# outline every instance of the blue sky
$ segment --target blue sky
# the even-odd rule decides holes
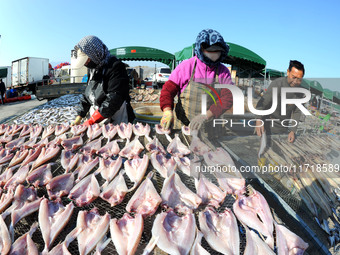
[[[195,0],[188,0],[158,1],[154,0],[106,1],[101,0],[93,1],[60,0],[56,1],[36,0],[1,0],[0,29],[0,66],[10,65],[13,60],[27,56],[48,58],[52,64],[70,61],[70,51],[77,42],[84,36],[92,34],[102,39],[109,49],[125,46],[147,46],[157,48],[174,53],[195,42],[196,36],[202,29],[212,28],[220,32],[226,41],[232,42],[243,46],[255,52],[267,61],[267,68],[286,71],[290,59],[298,59],[305,65],[306,73],[305,77],[330,78],[340,78],[340,20],[339,16],[340,4],[339,0],[314,1],[289,1],[215,0],[211,1]],[[150,61],[137,64],[155,66]],[[330,89],[339,90],[335,85],[331,85]],[[163,65],[159,62],[157,66]]]

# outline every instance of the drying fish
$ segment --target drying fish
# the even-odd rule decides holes
[[[303,254],[306,249],[307,249],[309,245],[305,242],[298,236],[292,232],[282,225],[280,225],[275,223],[276,237],[276,242],[278,251],[278,255],[295,254]]]
[[[143,255],[150,254],[155,246],[156,246],[166,253],[174,255],[181,255],[188,254],[191,248],[195,238],[196,227],[194,214],[188,213],[181,217],[176,214],[171,208],[169,211],[158,214],[153,224],[152,231],[152,237],[150,241],[144,250]]]
[[[43,130],[43,126],[39,125],[34,125],[36,126],[33,126],[31,131],[30,134],[30,139],[32,139],[36,137],[40,136],[40,135]]]
[[[153,94],[152,96],[151,94],[150,101],[155,101],[158,97],[158,95],[157,94]]]
[[[72,173],[66,173],[66,174],[55,176],[46,186],[47,192],[50,199],[55,199],[64,196],[68,195],[72,188],[73,188],[74,180],[74,174]]]
[[[132,129],[132,125],[131,123],[125,124],[127,123],[121,123],[118,127],[118,136],[119,134],[120,138],[125,139],[130,139],[133,131]]]
[[[183,144],[180,139],[178,134],[175,134],[175,138],[171,141],[167,148],[167,151],[171,154],[175,156],[182,157],[191,153],[191,152],[186,145]]]
[[[111,207],[121,203],[123,200],[125,196],[128,191],[123,175],[123,173],[119,173],[112,181],[112,182],[105,186],[103,190],[100,194],[99,196],[104,200],[110,203]]]
[[[59,124],[60,125],[56,125],[55,128],[55,135],[58,136],[65,133],[66,132],[70,129],[70,126],[69,125]]]
[[[105,182],[109,182],[116,176],[120,169],[122,165],[123,159],[122,161],[122,157],[119,156],[116,160],[112,160],[111,158],[106,159],[102,158],[99,159],[99,167],[96,172],[96,173],[100,173],[102,177],[107,181]]]
[[[7,208],[12,202],[14,198],[14,192],[13,190],[9,190],[7,193],[3,193],[1,194],[0,205],[0,213],[1,213],[7,209]]]
[[[143,99],[144,102],[146,102],[150,100],[151,96],[150,95],[146,95]]]
[[[51,165],[53,164],[49,163],[41,166],[35,169],[31,172],[30,172],[26,178],[26,181],[31,184],[35,187],[38,188],[38,187],[46,185],[52,178]]]
[[[162,204],[175,209],[182,210],[183,205],[184,206],[190,209],[196,209],[202,203],[202,199],[198,195],[194,193],[188,188],[185,185],[181,180],[179,176],[175,172],[165,179],[160,195],[163,201]]]
[[[115,218],[110,220],[110,232],[112,237],[112,240],[115,246],[116,250],[119,255],[133,255],[136,251],[141,238],[144,225],[142,215],[137,213],[134,218],[127,213],[125,213],[122,218],[118,220]]]
[[[243,227],[246,229],[246,245],[244,253],[244,255],[262,254],[271,255],[275,255],[275,254],[271,248],[263,241],[259,237],[254,231],[248,230],[250,229],[246,226]]]
[[[202,241],[203,234],[197,229],[196,233],[196,237],[193,245],[190,252],[190,255],[209,255],[210,253],[203,248],[201,244],[201,239]]]
[[[44,255],[73,255],[68,251],[68,247],[71,242],[75,239],[76,239],[79,234],[82,230],[81,228],[74,228],[66,237],[64,241],[55,246],[50,252],[45,252]]]
[[[2,143],[6,143],[10,142],[13,138],[13,136],[4,135],[0,137],[0,145]]]
[[[130,143],[128,138],[125,147],[120,151],[119,155],[126,158],[131,159],[135,157],[135,156],[139,156],[139,155],[144,149],[144,147],[139,140],[139,138],[140,137],[136,136],[133,141],[132,140]]]
[[[74,200],[77,206],[81,207],[86,205],[90,203],[96,199],[100,194],[100,188],[97,179],[96,179],[94,174],[91,174],[83,179],[72,188],[68,196],[69,199]]]
[[[11,190],[15,190],[18,185],[24,183],[28,174],[30,167],[30,165],[26,165],[21,167],[20,167],[14,175],[8,180],[4,186],[4,189],[8,190],[13,189]]]
[[[83,145],[83,140],[81,136],[75,136],[73,137],[62,141],[61,145],[63,146],[65,150],[75,150]]]
[[[9,250],[10,252],[12,242],[11,239],[10,234],[8,230],[7,226],[2,217],[0,217],[0,250],[1,254],[8,254]]]
[[[206,153],[203,154],[204,159],[207,165],[212,167],[215,166],[225,166],[229,168],[230,167],[235,167],[234,161],[232,159],[229,153],[222,148],[223,147],[219,147],[214,151],[210,151]]]
[[[140,157],[136,156],[131,160],[126,160],[124,163],[124,167],[127,175],[132,182],[134,182],[134,186],[130,189],[130,191],[134,190],[139,184],[144,176],[147,169],[149,163],[149,159],[147,155],[144,155],[143,158],[138,158]]]
[[[73,154],[72,151],[63,150],[61,154],[61,164],[64,169],[65,169],[65,173],[69,172],[77,165],[80,155],[81,154],[75,153],[77,154]]]
[[[227,208],[223,213],[218,213],[213,209],[209,207],[205,207],[207,208],[199,213],[199,220],[200,228],[205,238],[211,247],[215,250],[223,254],[237,255],[240,254],[240,243],[238,227],[236,219],[231,210]]]
[[[190,149],[194,154],[202,156],[206,154],[207,153],[211,152],[212,150],[209,146],[202,142],[198,136],[198,130],[194,130],[191,132],[192,138],[191,143],[189,147]]]
[[[218,208],[223,202],[225,198],[227,193],[208,180],[203,174],[201,174],[199,180],[195,179],[195,185],[197,192],[198,196],[202,199],[202,203],[208,205],[210,205],[216,208]]]
[[[148,143],[145,146],[145,147],[148,151],[152,153],[154,152],[159,153],[166,154],[166,152],[163,146],[157,138],[155,135],[154,139],[152,139],[148,136],[145,137],[148,139]]]
[[[151,180],[152,175],[149,175],[143,182],[139,187],[132,197],[130,199],[126,207],[126,211],[129,212],[134,212],[143,216],[144,217],[148,216],[152,216],[156,211],[159,205],[162,201],[161,197],[160,196],[156,190]]]
[[[3,187],[6,183],[13,175],[13,171],[12,168],[14,167],[8,167],[10,168],[6,168],[2,173],[0,176],[0,187]]]
[[[0,124],[0,135],[3,135],[6,131],[8,127],[8,125],[6,124]]]
[[[8,167],[11,167],[21,163],[28,155],[29,151],[27,149],[25,150],[21,150],[17,151],[12,159],[9,164]]]
[[[73,212],[74,207],[73,203],[69,203],[65,208],[60,201],[51,202],[46,198],[41,201],[39,210],[39,214],[38,218],[39,220],[39,224],[45,244],[44,251],[42,252],[47,252],[50,248],[56,238],[63,229],[68,223]]]
[[[95,156],[93,159],[91,155],[80,155],[79,158],[78,163],[78,167],[74,170],[73,174],[78,174],[76,181],[76,183],[77,183],[90,173],[97,165],[99,162],[99,157]]]
[[[239,221],[251,228],[256,230],[263,235],[267,237],[266,242],[272,249],[274,246],[274,241],[273,237],[274,223],[269,206],[263,196],[259,192],[254,190],[253,194],[249,197],[241,196],[237,198],[233,206],[233,210]]]
[[[101,241],[106,234],[109,228],[110,220],[110,216],[107,212],[105,215],[101,216],[100,215],[97,208],[94,208],[90,211],[79,211],[77,219],[77,228],[84,230],[77,236],[79,251],[80,255],[84,255],[88,254],[96,247],[97,243]]]
[[[167,178],[169,176],[173,173],[174,173],[177,167],[177,164],[173,157],[172,157],[168,159],[165,155],[156,153],[155,152],[151,154],[150,159],[151,162],[153,166],[163,178]]]
[[[94,124],[88,126],[87,132],[88,140],[90,141],[95,139],[99,137],[102,133],[102,128],[98,123],[94,123]]]
[[[32,125],[23,125],[23,129],[22,127],[20,134],[19,135],[19,137],[27,136],[25,135],[30,135],[30,132],[32,128]]]
[[[110,157],[118,155],[120,150],[119,146],[116,139],[112,141],[107,143],[107,144],[97,151],[97,154],[106,159]]]
[[[111,238],[107,238],[105,235],[104,237],[101,241],[97,243],[96,247],[96,251],[95,251],[94,255],[101,255],[103,250],[105,249],[107,245],[111,242]]]
[[[50,126],[45,127],[43,132],[41,138],[42,139],[46,138],[52,135],[55,131],[55,126],[52,125],[48,125]]]
[[[175,156],[174,159],[177,164],[177,165],[179,169],[180,170],[185,174],[189,176],[191,176],[190,161],[190,159],[189,158],[184,156],[185,157],[181,157]]]
[[[31,228],[28,232],[21,236],[13,243],[9,254],[12,255],[38,255],[39,253],[38,249],[37,248],[32,239],[32,236],[33,234],[36,230],[38,226],[38,224],[36,221],[31,227]]]
[[[48,148],[43,147],[40,154],[39,155],[37,159],[33,162],[32,169],[34,169],[38,167],[52,159],[58,155],[60,151],[60,147],[56,146],[57,147],[46,147]]]
[[[112,123],[108,123],[108,124],[102,126],[102,135],[110,141],[114,138],[118,131],[118,129],[117,125],[113,125]]]
[[[20,146],[21,150],[26,149],[32,148],[36,147],[37,141],[37,137],[36,137],[32,139],[29,139],[29,140],[25,142]]]
[[[132,125],[133,133],[137,136],[149,136],[151,130],[149,125],[147,124],[143,125],[142,123],[137,122],[137,123]]]
[[[71,133],[72,133],[74,137],[79,136],[80,136],[87,130],[88,126],[86,125],[74,125],[76,126],[72,126],[71,129]]]
[[[32,162],[33,163],[39,156],[42,150],[42,147],[39,146],[33,149],[30,149],[28,154],[26,158],[21,164],[21,166],[24,166]]]
[[[101,137],[88,143],[83,146],[80,150],[82,153],[87,154],[93,154],[100,150],[101,148],[101,142],[103,138]]]
[[[7,143],[6,142],[5,148],[9,150],[15,150],[21,146],[22,145],[23,145],[27,137],[27,136],[23,137],[20,137]]]
[[[8,162],[12,160],[11,159],[14,157],[14,153],[11,153],[11,151],[6,149],[0,149],[0,165]]]
[[[214,172],[214,176],[215,176],[219,184],[220,188],[226,192],[228,194],[233,194],[235,195],[244,194],[246,189],[245,183],[245,179],[242,176],[240,172],[236,171],[234,173],[222,172]]]
[[[170,134],[171,130],[169,129],[165,130],[160,124],[156,124],[155,127],[156,133],[161,135],[164,134]]]

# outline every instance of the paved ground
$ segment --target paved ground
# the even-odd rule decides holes
[[[4,105],[0,104],[0,123],[4,123],[11,119],[28,111],[29,110],[34,108],[47,102],[47,100],[44,100],[40,101],[36,99],[32,99],[34,100],[17,101],[17,102],[8,103]]]

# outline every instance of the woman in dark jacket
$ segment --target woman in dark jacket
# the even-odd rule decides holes
[[[133,110],[130,104],[129,87],[129,83],[128,76],[126,71],[125,64],[115,57],[111,55],[106,45],[98,38],[94,36],[86,36],[79,41],[75,48],[76,61],[72,68],[80,68],[85,65],[88,69],[88,77],[87,86],[80,104],[80,109],[76,118],[72,125],[78,125],[81,121],[90,111],[90,117],[83,124],[88,125],[101,122],[106,119],[110,122],[116,124],[123,122],[132,122],[135,117]]]

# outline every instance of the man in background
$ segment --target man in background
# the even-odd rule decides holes
[[[1,78],[0,80],[0,91],[2,104],[4,104],[4,95],[6,91],[6,87],[3,81],[2,80]]]

